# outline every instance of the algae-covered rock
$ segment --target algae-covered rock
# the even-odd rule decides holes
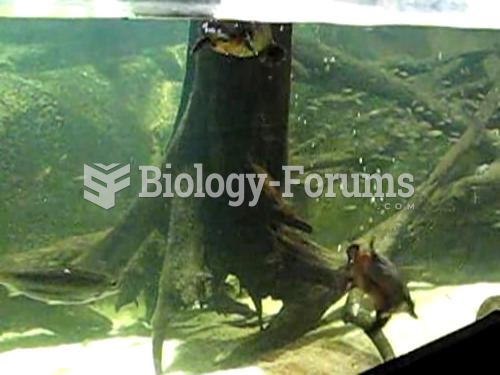
[[[495,311],[500,311],[500,296],[493,296],[488,298],[480,305],[480,306],[477,312],[476,319],[481,319],[488,315],[489,314]]]
[[[73,23],[27,23],[24,28],[9,20],[10,28],[3,24],[0,28],[0,63],[6,66],[0,74],[0,197],[0,248],[33,248],[69,235],[101,229],[115,223],[137,193],[139,178],[138,165],[148,165],[157,162],[170,134],[170,129],[176,112],[184,66],[185,48],[177,34],[171,35],[165,25],[155,24],[149,26],[133,24],[124,28],[122,23]],[[109,164],[114,163],[131,164],[131,188],[122,191],[113,210],[105,211],[83,199],[83,165],[93,163]],[[163,41],[154,35],[146,39],[148,29],[162,30],[166,34]],[[124,44],[120,44],[125,30],[137,30]],[[109,31],[101,39],[93,37],[100,28]],[[106,40],[116,40],[105,48],[102,43]],[[40,34],[29,34],[37,29]]]

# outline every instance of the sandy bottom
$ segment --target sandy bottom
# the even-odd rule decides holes
[[[146,337],[128,336],[130,337],[113,337],[101,340],[90,341],[86,343],[13,350],[0,354],[0,374],[5,375],[122,375],[153,374],[150,339]],[[487,297],[500,294],[500,283],[480,283],[458,286],[443,286],[434,288],[430,285],[410,284],[417,307],[418,321],[402,314],[396,315],[385,328],[385,332],[397,354],[402,354],[473,322],[478,308]],[[271,373],[276,374],[286,373],[301,374],[312,373],[339,374],[356,373],[374,365],[379,361],[371,344],[359,330],[352,330],[337,337],[321,336],[316,339],[304,338],[302,345],[294,345],[273,358],[269,358],[257,366],[217,372],[219,374],[239,374],[243,375]],[[164,346],[165,368],[172,364],[179,348],[183,343],[179,340],[168,340]],[[265,306],[267,311],[271,313],[279,309],[279,304],[267,300]],[[342,326],[342,323],[335,323],[333,328]],[[178,371],[169,374],[183,374],[186,372]]]
[[[436,339],[474,322],[478,308],[485,299],[494,295],[500,295],[500,283],[479,283],[452,287],[444,286],[427,290],[426,289],[411,291],[417,305],[416,312],[420,319],[416,320],[409,316],[401,314],[393,318],[385,329],[385,333],[392,344],[396,354],[403,354]]]

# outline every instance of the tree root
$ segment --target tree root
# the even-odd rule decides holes
[[[316,327],[318,321],[334,300],[339,299],[339,293],[335,290],[329,290],[325,287],[311,284],[303,284],[295,289],[296,294],[303,298],[292,301],[287,301],[277,315],[273,317],[267,329],[249,338],[244,342],[235,348],[233,348],[227,353],[221,354],[216,360],[216,364],[222,368],[227,368],[244,365],[250,363],[255,360],[261,355],[273,350],[279,349],[297,339]]]
[[[460,130],[466,127],[463,123],[452,119],[445,107],[435,100],[429,100],[429,95],[418,92],[406,83],[387,74],[378,67],[357,60],[338,49],[332,48],[320,42],[313,43],[309,40],[298,39],[294,52],[294,56],[302,65],[306,66],[313,72],[308,79],[310,81],[316,79],[324,87],[328,82],[333,90],[346,87],[362,90],[374,95],[395,101],[403,108],[415,109],[420,106],[425,109],[421,111],[414,111],[414,115],[418,118],[440,128],[449,135],[454,131]],[[331,70],[325,72],[325,64],[323,58],[331,55],[336,58]]]
[[[171,223],[167,246],[159,284],[158,299],[152,322],[153,336],[153,356],[156,374],[160,375],[162,371],[162,352],[163,342],[166,336],[169,322],[173,314],[180,309],[193,306],[199,298],[199,291],[198,284],[204,273],[204,258],[202,238],[202,228],[199,224],[198,219],[199,200],[193,197],[187,198],[173,198],[171,204]],[[185,170],[194,174],[193,170],[186,168]]]
[[[375,318],[363,306],[357,295],[355,293],[351,292],[348,296],[347,300],[342,312],[342,319],[347,324],[352,324],[362,329],[374,345],[384,361],[386,361],[395,357],[394,352],[390,343],[383,333],[381,326],[375,326],[376,322]]]
[[[500,89],[495,87],[490,90],[479,109],[475,119],[472,119],[470,125],[458,142],[453,145],[437,164],[427,180],[418,187],[414,196],[409,202],[419,209],[411,210],[402,210],[392,216],[361,236],[356,242],[368,242],[373,236],[377,238],[377,251],[388,254],[394,253],[403,248],[407,248],[414,238],[419,238],[422,231],[428,230],[426,223],[433,222],[436,227],[436,217],[434,217],[437,212],[444,212],[442,205],[445,199],[452,204],[452,208],[448,207],[447,212],[460,210],[461,199],[448,199],[448,188],[458,198],[462,195],[460,186],[480,180],[485,192],[490,189],[485,188],[485,184],[495,187],[497,163],[491,164],[489,175],[481,177],[466,177],[474,173],[479,163],[490,162],[495,159],[494,153],[484,155],[480,152],[480,157],[475,156],[484,145],[486,124],[496,111],[500,100]],[[440,217],[446,219],[446,215]]]
[[[131,303],[136,303],[143,292],[146,305],[146,314],[145,319],[149,322],[152,316],[153,310],[156,304],[157,294],[157,286],[159,282],[161,271],[161,266],[164,260],[164,254],[165,242],[160,235],[155,233],[143,244],[138,252],[131,259],[124,270],[121,275],[119,284],[120,290],[115,303],[115,308],[117,312],[124,306]]]

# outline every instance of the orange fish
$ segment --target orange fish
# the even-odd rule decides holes
[[[415,305],[411,297],[408,289],[403,279],[396,266],[388,259],[377,253],[373,248],[373,240],[370,245],[370,250],[364,250],[357,244],[350,245],[347,250],[348,262],[348,267],[350,282],[350,289],[357,287],[369,296],[373,302],[377,316],[375,325],[380,328],[387,322],[392,314],[402,310],[410,314],[412,317],[417,318],[415,311]]]

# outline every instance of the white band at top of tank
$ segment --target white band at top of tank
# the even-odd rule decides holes
[[[81,18],[160,18],[169,17],[184,18],[197,17],[267,22],[322,23],[367,26],[392,25],[406,25],[493,29],[500,29],[500,2],[496,0],[292,0],[117,0],[0,0],[0,17]]]

